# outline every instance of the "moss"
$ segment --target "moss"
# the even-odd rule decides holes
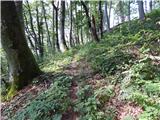
[[[19,76],[15,76],[17,75],[13,76],[14,80],[11,84],[9,90],[7,94],[6,99],[9,100],[17,93],[18,88],[18,84],[16,84],[20,82],[18,82],[19,80]]]
[[[17,86],[16,85],[12,85],[6,97],[7,100],[10,100],[17,92]]]

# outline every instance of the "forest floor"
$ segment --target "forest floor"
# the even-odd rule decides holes
[[[75,61],[74,61],[64,69],[64,72],[72,76],[81,77],[81,75],[86,76],[84,77],[88,80],[83,80],[86,81],[86,84],[91,85],[95,90],[97,86],[98,87],[102,87],[106,85],[107,84],[102,84],[106,81],[104,81],[104,77],[100,74],[98,73],[96,74],[85,60],[80,60],[79,62]],[[128,102],[120,101],[118,98],[120,89],[120,85],[118,84],[117,83],[114,87],[114,90],[115,96],[110,99],[110,100],[105,103],[107,107],[108,106],[111,106],[116,108],[116,115],[115,120],[124,120],[127,115],[131,115],[132,117],[132,118],[136,119],[139,114],[143,111],[141,107],[132,102]],[[78,114],[76,111],[75,113],[73,108],[69,108],[67,112],[63,114],[62,119],[63,120],[78,120]],[[77,99],[76,93],[78,88],[78,84],[77,81],[79,81],[75,79],[72,83],[70,90],[71,91],[70,96],[73,102]],[[98,85],[95,83],[100,83],[100,85],[96,86]]]
[[[1,103],[1,120],[52,120],[107,120],[160,120],[160,58],[159,60],[160,52],[160,35],[159,28],[156,24],[159,19],[159,12],[154,11],[150,16],[151,20],[142,21],[134,20],[129,24],[133,27],[128,33],[128,23],[127,23],[115,28],[112,33],[107,34],[102,41],[98,43],[91,42],[84,45],[77,46],[61,54],[57,54],[53,56],[48,56],[40,66],[45,73],[39,76],[33,80],[33,83],[27,86],[16,94],[12,99]]]
[[[79,88],[79,84],[81,84],[81,81],[79,81],[79,78],[83,77],[84,81],[85,81],[85,85],[90,85],[95,89],[108,85],[105,83],[105,79],[102,75],[98,73],[94,73],[94,72],[87,61],[83,59],[79,61],[77,61],[73,60],[69,65],[65,66],[62,68],[63,73],[73,77],[73,79],[71,85],[69,89],[69,96],[71,100],[72,104],[68,107],[67,111],[62,114],[62,116],[61,120],[78,120],[80,114],[79,112],[74,110],[74,105],[76,102],[78,98],[77,96],[77,92]],[[54,72],[52,73],[47,73],[42,75],[37,78],[38,82],[35,84],[30,85],[26,87],[22,90],[18,92],[16,96],[10,101],[2,103],[2,116],[1,120],[8,120],[7,116],[3,115],[3,111],[6,109],[10,108],[11,111],[12,109],[12,114],[16,113],[16,112],[21,110],[26,104],[36,98],[36,96],[40,93],[45,91],[49,88],[52,83],[51,79],[55,79],[56,74]],[[124,120],[124,119],[127,115],[131,115],[133,117],[132,118],[136,119],[139,114],[143,111],[141,107],[132,102],[128,102],[122,101],[118,99],[120,89],[120,85],[116,84],[114,87],[114,91],[115,95],[105,102],[105,106],[110,106],[115,108],[116,117],[115,115],[114,119],[117,120]]]

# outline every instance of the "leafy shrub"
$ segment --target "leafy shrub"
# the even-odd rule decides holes
[[[113,96],[114,94],[113,90],[113,86],[104,87],[104,88],[97,89],[94,91],[90,85],[86,85],[84,86],[78,90],[77,94],[78,98],[78,101],[76,102],[75,111],[79,111],[80,113],[80,120],[107,120],[114,119],[116,112],[115,113],[115,108],[109,107],[103,109],[104,105],[104,102],[107,102],[109,98]]]
[[[156,9],[151,12],[146,14],[146,17],[150,18],[155,21],[156,20],[157,22],[158,18],[160,21],[160,9]]]
[[[71,84],[71,78],[67,76],[63,76],[56,78],[54,84],[51,86],[52,87],[38,96],[32,101],[25,106],[24,108],[19,111],[18,110],[12,119],[17,120],[31,119],[34,120],[51,120],[49,119],[55,115],[55,114],[58,115],[59,118],[61,116],[57,114],[59,114],[67,110],[67,109],[70,104],[70,99],[68,95],[69,95],[69,88]]]
[[[159,117],[158,111],[160,111],[159,94],[159,87],[160,89],[159,83],[160,79],[159,72],[159,68],[158,70],[157,66],[153,65],[151,60],[147,58],[146,58],[139,60],[139,62],[131,67],[130,70],[129,74],[126,74],[129,76],[127,82],[126,80],[120,84],[124,84],[125,87],[122,87],[122,93],[128,95],[125,95],[125,99],[127,99],[137,103],[144,108],[144,111],[140,117],[140,120],[152,119],[156,119],[155,120]],[[152,113],[149,113],[149,110],[153,110]]]
[[[113,92],[114,88],[111,84],[110,86],[101,87],[101,88],[95,90],[94,95],[98,100],[98,102],[99,100],[102,106],[103,106],[103,104],[107,102],[110,98],[114,96],[114,90]]]

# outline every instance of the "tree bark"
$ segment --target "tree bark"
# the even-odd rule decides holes
[[[100,20],[99,29],[101,37],[102,39],[103,35],[103,16],[102,5],[102,1],[99,1],[99,16]]]
[[[54,10],[55,10],[55,20],[56,24],[55,22],[56,31],[55,32],[56,36],[55,47],[57,52],[61,51],[60,50],[59,40],[58,35],[59,31],[58,33],[58,6],[56,7],[54,3],[54,1],[52,1],[52,5]]]
[[[152,10],[152,0],[150,0],[149,4],[150,10],[151,12]]]
[[[45,22],[46,30],[47,34],[47,38],[48,46],[49,44],[51,48],[53,48],[52,43],[50,39],[50,36],[49,29],[47,21],[46,12],[44,5],[44,2],[42,0],[41,2],[43,10],[43,14]]]
[[[43,60],[44,53],[42,52],[44,52],[43,49],[42,41],[41,36],[41,32],[43,35],[42,30],[43,32],[42,27],[42,23],[40,21],[39,14],[38,5],[36,5],[36,18],[37,22],[38,34],[38,39],[37,37],[38,41],[38,46],[39,50],[38,48],[40,56]]]
[[[107,1],[105,1],[105,14],[107,26],[107,31],[110,31],[110,18],[109,20],[108,9],[107,11],[108,7]]]
[[[73,12],[72,8],[73,10],[72,6],[73,4],[72,3],[74,2],[70,1],[70,38],[69,36],[70,42],[70,46],[73,47],[73,40],[72,36],[73,24]]]
[[[83,23],[81,19],[81,34],[80,32],[81,36],[81,43],[84,44],[83,35],[83,26],[82,25]],[[83,17],[82,14],[82,4],[81,7],[81,17]]]
[[[23,87],[27,85],[31,82],[33,78],[41,74],[41,72],[27,44],[27,43],[24,32],[23,31],[22,26],[19,19],[16,9],[15,3],[12,1],[2,1],[1,4],[1,10],[2,24],[1,28],[2,36],[2,45],[4,50],[5,50],[9,65],[9,78],[12,83],[11,86],[8,96],[10,97],[14,95],[15,91],[22,89]]]
[[[29,29],[28,24],[29,24],[27,18],[25,14],[24,13],[25,26],[25,30],[27,34],[27,38],[29,39],[27,39],[29,42],[31,47],[35,53],[38,58],[38,54],[34,44],[32,40],[33,39],[34,41],[34,36],[33,35]],[[32,38],[32,39],[31,40],[31,38]]]
[[[129,0],[128,3],[128,21],[130,21],[131,20],[130,15],[131,12],[130,7],[131,1]]]
[[[109,15],[109,19],[110,21],[111,11],[112,5],[112,1],[110,1],[109,9],[109,13],[108,17]]]
[[[34,28],[32,15],[31,12],[31,10],[28,0],[26,1],[28,9],[28,11],[30,20],[29,24],[30,22],[30,26],[34,37],[35,45],[35,51],[38,59],[38,57],[39,57],[37,52],[39,48],[38,47],[38,42],[37,35]]]
[[[119,1],[119,8],[120,14],[121,22],[122,24],[125,20],[124,11],[123,5],[123,1]]]
[[[75,27],[76,31],[75,29],[76,33],[75,31],[76,35],[75,34],[76,38],[75,41],[76,39],[76,44],[78,44],[79,46],[80,42],[79,38],[80,40],[79,35],[79,31],[78,24],[77,19],[78,21],[77,16],[78,18],[77,11],[77,2],[75,0],[75,25],[76,29]]]
[[[141,20],[144,20],[145,18],[144,8],[143,5],[143,1],[137,1],[138,3],[139,16],[140,21]]]
[[[85,12],[87,19],[89,29],[93,38],[96,42],[99,42],[100,41],[97,34],[95,24],[95,20],[93,15],[92,18],[92,22],[89,16],[89,11],[86,5],[82,0],[81,3],[85,11]],[[92,27],[92,23],[93,21],[93,25]]]
[[[68,48],[66,44],[65,37],[65,33],[64,29],[65,25],[65,1],[61,1],[61,5],[60,18],[60,30],[59,28],[60,32],[60,36],[59,43],[61,52],[63,52],[67,50]]]
[[[15,1],[16,8],[20,21],[22,25],[23,30],[24,28],[24,24],[23,11],[23,1]]]

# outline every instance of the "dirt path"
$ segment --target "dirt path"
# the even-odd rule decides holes
[[[81,75],[85,76],[89,76],[88,77],[92,76],[93,72],[87,63],[88,62],[83,61],[85,60],[79,60],[81,61],[76,62],[78,61],[74,61],[66,67],[64,69],[64,73],[66,74],[74,77],[70,88],[70,97],[72,104],[73,104],[74,104],[77,99],[76,92],[77,94],[78,88],[78,79],[76,78],[83,76]],[[74,105],[70,106],[66,112],[62,115],[62,120],[78,120],[78,113],[74,111],[74,110],[73,106]]]
[[[77,120],[78,116],[78,113],[76,112],[74,112],[74,110],[73,106],[70,106],[66,112],[62,115],[62,120]],[[71,102],[74,103],[75,102],[77,98],[76,94],[78,85],[77,85],[76,81],[73,80],[72,83],[70,90],[70,94]]]

